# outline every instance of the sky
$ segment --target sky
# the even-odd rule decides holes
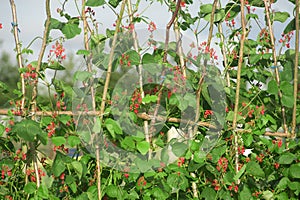
[[[14,0],[17,8],[18,26],[20,30],[20,40],[25,48],[36,36],[42,36],[43,32],[43,26],[46,18],[44,1],[40,0]],[[12,15],[9,0],[1,0],[0,7],[0,23],[2,23],[3,27],[0,32],[0,52],[5,51],[13,55],[15,46],[13,36],[11,32],[11,27]],[[149,21],[154,21],[159,29],[164,29],[171,17],[171,13],[167,12],[167,9],[159,3],[153,3],[149,8],[149,1],[141,0],[140,12],[145,9],[147,10],[142,14],[149,17]],[[114,29],[112,25],[115,21],[116,17],[112,11],[106,7],[105,9],[101,8],[96,8],[96,18],[100,23],[100,32],[104,32],[106,28]],[[67,53],[72,53],[79,49],[83,49],[83,40],[82,35],[69,40],[64,43]],[[285,11],[292,12],[294,6],[287,0],[279,0],[271,7],[276,11]],[[41,40],[36,40],[30,47],[36,54],[27,56],[28,61],[37,59],[37,54],[41,46]],[[61,7],[62,0],[51,0],[52,17],[54,18],[61,19],[59,15],[57,14],[56,9]],[[75,0],[69,0],[66,5],[67,11],[71,16],[78,16],[75,5]],[[199,1],[195,0],[197,6],[191,7],[189,9],[193,16],[195,16],[199,10],[199,5],[214,2],[211,0],[205,0]],[[278,40],[283,29],[288,22],[288,20],[284,25],[276,24],[274,25],[281,28],[274,28],[276,40]],[[199,41],[203,41],[207,40],[207,31],[200,35]],[[53,38],[61,35],[56,29],[51,33]],[[188,32],[183,32],[184,36],[188,38],[192,38],[192,34]],[[140,28],[147,29],[147,24],[137,25],[136,28]],[[263,15],[263,9],[258,9],[256,13]],[[229,1],[222,0],[223,5]],[[236,22],[239,26],[239,17]],[[79,7],[81,1],[77,0]],[[254,24],[253,29],[258,29]]]

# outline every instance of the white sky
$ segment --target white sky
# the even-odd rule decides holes
[[[15,0],[17,9],[18,25],[21,31],[20,34],[20,39],[24,47],[28,45],[31,41],[31,40],[37,36],[42,36],[44,22],[46,18],[44,1],[40,0]],[[0,7],[0,23],[3,23],[3,28],[0,32],[0,40],[2,43],[0,46],[0,52],[5,51],[15,55],[13,51],[15,47],[13,36],[11,33],[11,24],[12,18],[9,0],[1,0]],[[170,19],[171,15],[166,8],[161,6],[160,3],[155,3],[149,7],[144,14],[150,20],[154,21],[159,29],[164,29],[167,23]],[[113,29],[112,25],[116,18],[112,11],[106,7],[105,9],[101,8],[96,8],[96,19],[103,25],[99,28],[104,31],[107,28]],[[65,42],[65,46],[68,52],[72,52],[83,48],[82,35],[83,34]],[[294,6],[287,0],[278,0],[276,4],[274,4],[272,8],[277,11],[285,11],[292,12]],[[61,7],[60,4],[64,1],[52,0],[51,2],[52,18],[63,19],[56,13],[56,9]],[[39,51],[41,44],[41,40],[37,40],[30,48],[36,53],[32,56],[28,56],[28,60],[31,61],[37,59],[37,54]],[[69,0],[66,6],[67,12],[72,16],[77,16],[78,14],[75,8],[74,0]],[[289,20],[283,25],[278,22],[275,22],[275,34],[277,42],[284,28],[289,21]],[[195,16],[199,10],[200,3],[204,4],[214,2],[211,0],[203,0],[198,2],[197,6],[189,8],[193,16]],[[147,6],[149,5],[149,1],[146,2],[142,0],[142,4],[140,8],[140,13]],[[200,41],[208,40],[205,31],[201,36]],[[59,35],[59,31],[52,31],[52,37]],[[138,28],[143,28],[147,29],[147,25],[145,24],[136,27]],[[263,9],[258,9],[255,13],[263,14]],[[187,31],[184,35],[191,38],[192,37]],[[222,2],[224,6],[228,1],[223,0]],[[239,20],[237,20],[237,26],[239,26]],[[47,57],[47,51],[44,57]],[[76,0],[80,4],[81,1]],[[253,29],[258,28],[254,26]],[[197,2],[197,0],[193,1]]]

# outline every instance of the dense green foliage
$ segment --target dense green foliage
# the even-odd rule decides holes
[[[282,29],[282,39],[276,38],[277,61],[274,65],[270,35],[266,17],[256,14],[256,10],[264,10],[264,3],[260,0],[246,0],[245,16],[249,33],[245,41],[241,75],[241,80],[236,80],[242,28],[236,21],[240,18],[240,1],[230,1],[216,9],[213,21],[214,39],[220,51],[208,46],[206,41],[199,41],[199,36],[211,19],[213,4],[201,4],[197,16],[192,16],[188,10],[198,2],[187,0],[181,2],[176,22],[181,32],[192,30],[195,42],[191,43],[184,55],[177,50],[181,48],[179,40],[159,40],[155,35],[158,30],[148,16],[133,14],[132,24],[126,15],[123,20],[114,45],[114,29],[107,28],[105,34],[99,34],[95,12],[103,7],[119,12],[120,0],[88,0],[83,8],[87,17],[89,26],[85,31],[82,27],[82,13],[78,13],[81,17],[71,16],[67,13],[68,1],[63,8],[57,10],[62,18],[51,18],[49,36],[55,30],[60,30],[62,38],[46,41],[51,48],[46,61],[42,62],[40,69],[37,73],[38,60],[27,61],[19,71],[25,79],[26,91],[24,110],[20,111],[22,95],[20,81],[12,95],[2,98],[8,92],[7,85],[14,85],[9,81],[17,78],[0,79],[1,100],[7,100],[12,108],[0,123],[0,199],[98,199],[97,176],[97,151],[100,147],[101,181],[101,199],[293,199],[300,199],[300,153],[299,134],[300,114],[296,119],[296,137],[278,137],[269,133],[283,132],[282,105],[285,111],[288,130],[292,129],[294,98],[293,88],[295,55],[291,42],[295,29],[295,17],[286,12],[272,12],[270,17],[274,29]],[[75,55],[85,60],[84,65],[94,64],[92,70],[82,69],[73,73],[73,83],[58,75],[71,68],[64,66],[65,55],[64,42],[85,33],[89,35],[88,48],[78,47]],[[48,98],[37,99],[37,111],[51,111],[51,114],[40,114],[33,118],[30,109],[32,105],[32,92],[37,76],[47,92]],[[147,1],[148,4],[159,3],[173,14],[177,8],[174,1],[157,1]],[[238,106],[237,129],[233,128],[237,83],[241,83]],[[138,34],[147,34],[145,44],[136,49],[134,31]],[[102,97],[110,64],[112,69],[107,96]],[[90,115],[94,103],[99,111],[104,98],[106,102],[104,113]],[[180,134],[189,135],[182,138],[169,138],[172,127]],[[149,30],[134,30],[134,24],[147,24]],[[280,83],[276,83],[275,68],[280,68]],[[145,121],[147,121],[152,137],[145,134]],[[255,22],[261,27],[259,31],[251,29]],[[10,65],[4,54],[0,61]],[[297,114],[300,109],[299,98],[297,98]],[[186,69],[182,69],[182,55]],[[153,125],[151,115],[157,117]],[[138,10],[139,0],[133,7]],[[219,26],[223,26],[224,32],[220,32]],[[139,67],[143,68],[143,74],[139,73]],[[142,76],[143,89],[139,84]],[[156,110],[157,101],[161,107]],[[286,27],[281,24],[289,21]],[[37,151],[38,161],[34,160]],[[96,95],[91,93],[91,87]],[[175,155],[175,160],[169,161]],[[49,71],[53,72],[49,78]]]

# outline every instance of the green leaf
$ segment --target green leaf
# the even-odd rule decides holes
[[[142,174],[143,173],[148,171],[152,168],[151,167],[147,161],[148,160],[143,160],[139,158],[136,158],[135,161],[135,163]]]
[[[59,62],[53,61],[55,62],[49,62],[49,65],[45,65],[46,68],[56,70],[65,70],[65,66],[64,68]]]
[[[262,196],[262,198],[266,200],[271,200],[275,198],[273,198],[274,194],[269,190],[265,190],[267,191],[263,191]]]
[[[240,5],[236,3],[228,3],[225,8],[226,17],[228,12],[230,15],[231,16],[227,18],[225,18],[229,21],[235,18],[239,13],[241,9],[240,10]]]
[[[245,171],[247,164],[244,164],[243,166],[234,177],[234,180],[237,181]]]
[[[289,108],[292,108],[293,106],[294,100],[293,96],[291,96],[283,95],[282,98],[282,102],[283,106],[285,106]]]
[[[86,71],[76,71],[74,75],[74,79],[73,77],[74,80],[82,81],[86,81],[93,76],[93,73]]]
[[[167,198],[168,196],[169,195],[165,193],[162,189],[158,187],[154,187],[151,191],[151,192],[156,199],[158,199],[162,200]]]
[[[224,19],[225,14],[224,10],[217,10],[214,15],[214,22],[219,22],[223,19]],[[207,13],[203,19],[207,21],[210,21],[211,17],[211,13],[208,14]]]
[[[264,172],[261,168],[259,164],[253,161],[251,161],[247,164],[246,171],[246,172],[254,176],[258,177],[263,178],[265,177],[265,173]]]
[[[293,178],[300,178],[300,164],[298,163],[299,164],[295,164],[291,165],[291,167],[289,169],[289,175]]]
[[[51,187],[54,180],[55,179],[51,176],[46,175],[42,177],[42,181],[41,182],[48,188],[50,188]]]
[[[188,169],[189,172],[194,172],[206,164],[204,162],[200,163],[195,163],[193,160],[189,162]]]
[[[65,24],[56,19],[52,18],[50,20],[50,25],[49,29],[51,30],[52,29],[61,29],[63,26]]]
[[[77,55],[82,55],[86,56],[90,55],[90,51],[86,50],[83,50],[81,49],[77,51],[76,54]]]
[[[8,85],[1,81],[0,82],[0,89],[1,93],[4,93],[5,94],[9,92],[9,88]]]
[[[193,160],[197,163],[204,163],[206,159],[206,152],[203,151],[203,150],[199,150],[195,152],[194,155],[194,159]]]
[[[118,196],[118,192],[119,188],[115,185],[109,185],[105,188],[105,192],[109,197],[113,198],[117,198]]]
[[[64,163],[64,159],[65,157],[61,152],[57,151],[56,154],[56,156],[53,163],[52,167],[52,171],[54,175],[54,176],[58,177],[60,176],[62,172],[64,172],[66,168]]]
[[[179,101],[176,95],[173,94],[173,96],[172,94],[169,100],[169,104],[177,106],[179,105]]]
[[[81,179],[83,171],[83,167],[81,163],[78,161],[74,161],[71,163],[77,175],[78,175],[79,179]]]
[[[295,18],[293,18],[285,28],[284,30],[284,34],[286,34],[290,32],[295,30],[296,28],[295,23],[296,25],[295,20]]]
[[[282,91],[283,95],[292,96],[293,94],[293,85],[287,81],[282,81],[280,84],[280,90]]]
[[[280,156],[278,163],[281,164],[291,164],[296,158],[297,157],[293,154],[289,152],[287,153],[285,153]]]
[[[297,190],[299,193],[300,189],[300,182],[296,181],[297,182],[290,182],[288,185],[288,187],[292,190]]]
[[[278,21],[282,23],[284,23],[290,16],[291,15],[287,12],[282,12],[277,11],[277,13],[276,11],[273,17],[274,17],[273,19],[274,21]]]
[[[68,140],[68,144],[72,147],[76,147],[75,146],[81,143],[81,141],[79,137],[77,136],[69,136],[67,140]]]
[[[0,124],[0,138],[2,136],[5,130],[5,129],[4,125]]]
[[[89,0],[86,2],[86,6],[95,7],[100,6],[105,4],[105,1],[103,0]]]
[[[184,155],[188,148],[188,145],[182,142],[176,142],[170,146],[172,147],[172,152],[178,157],[180,157]]]
[[[204,4],[200,6],[200,13],[203,14],[210,14],[212,11],[213,5],[211,4]]]
[[[101,131],[101,122],[99,117],[96,117],[96,120],[92,130],[94,133],[100,133]]]
[[[238,199],[252,199],[252,195],[251,191],[248,186],[248,185],[245,184],[243,187],[242,191],[239,193],[239,197],[241,197]]]
[[[222,146],[221,146],[214,148],[211,152],[212,158],[212,162],[214,162],[214,163],[218,161],[222,155],[226,152],[226,146],[224,145]]]
[[[127,136],[123,139],[125,140],[122,140],[121,144],[123,148],[128,149],[134,149],[135,147],[135,143],[132,137]]]
[[[204,187],[206,188],[202,191],[201,195],[202,199],[209,200],[215,200],[216,198],[216,194],[215,190],[209,187]]]
[[[25,119],[20,122],[15,124],[12,129],[12,132],[15,132],[19,137],[24,139],[25,141],[32,142],[34,141],[36,135],[42,132],[42,130],[40,127],[38,122],[29,119]]]
[[[276,187],[276,189],[281,190],[285,190],[290,182],[290,181],[287,177],[283,177],[279,182]]]
[[[154,59],[153,55],[149,54],[150,53],[145,53],[142,58],[142,64],[148,64],[155,63],[155,59]]]
[[[138,53],[136,51],[132,50],[126,53],[127,56],[128,54],[128,61],[130,61],[132,65],[139,65],[140,61],[140,57]]]
[[[39,142],[40,140],[43,145],[47,145],[48,141],[48,136],[46,132],[43,131],[41,132],[37,135],[37,140],[38,138]]]
[[[107,118],[105,121],[105,126],[109,132],[110,132],[112,136],[115,136],[115,133],[118,134],[122,135],[121,134],[123,133],[121,128],[118,122],[110,118]]]
[[[277,195],[275,195],[275,199],[282,200],[290,200],[290,199],[287,193],[286,192],[282,192]]]
[[[260,60],[261,56],[260,54],[251,54],[249,59],[249,63],[251,64],[255,64]]]
[[[156,102],[158,97],[155,95],[151,95],[147,94],[142,100],[143,104],[144,103]]]
[[[271,94],[277,95],[278,93],[278,88],[277,84],[275,80],[271,80],[268,84],[268,90],[267,91]]]
[[[28,194],[33,194],[36,190],[37,188],[36,183],[32,182],[30,182],[26,184],[24,188],[24,191]]]
[[[246,18],[248,22],[251,18],[254,19],[258,19],[258,15],[257,14],[249,13],[250,14],[246,14]]]
[[[81,29],[78,26],[78,24],[70,23],[66,23],[68,24],[65,24],[61,30],[64,35],[65,35],[66,39],[70,39],[75,37],[75,36],[80,34],[81,33]]]
[[[109,3],[113,8],[116,8],[122,0],[109,0],[108,4]]]
[[[52,137],[51,139],[53,144],[57,146],[62,146],[60,145],[66,144],[66,139],[62,136],[58,136],[56,137]]]
[[[144,155],[149,151],[150,145],[149,143],[145,141],[142,141],[137,143],[137,149],[142,153],[140,154]]]
[[[48,189],[45,185],[41,184],[43,185],[40,185],[39,189],[38,187],[37,195],[43,199],[49,199],[49,196]]]

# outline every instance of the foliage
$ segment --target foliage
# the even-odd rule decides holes
[[[18,82],[17,97],[9,99],[13,106],[0,126],[0,171],[0,199],[97,199],[99,193],[103,199],[299,199],[300,187],[300,157],[299,130],[300,116],[296,118],[297,128],[295,137],[277,137],[276,133],[284,129],[281,107],[285,108],[287,127],[292,130],[294,99],[293,79],[300,74],[293,74],[296,53],[290,44],[295,28],[295,18],[286,12],[273,12],[270,17],[273,26],[280,28],[285,21],[289,22],[282,30],[282,38],[275,42],[281,46],[274,64],[270,34],[266,17],[256,14],[256,9],[264,9],[263,1],[253,0],[245,1],[247,28],[251,34],[245,39],[241,78],[238,79],[237,71],[242,30],[236,21],[241,11],[240,1],[231,1],[217,8],[211,21],[214,4],[201,4],[198,16],[192,16],[188,9],[197,4],[191,0],[181,1],[176,23],[179,31],[192,30],[196,41],[190,44],[188,52],[180,53],[181,41],[161,41],[155,37],[156,25],[147,16],[134,14],[132,19],[123,19],[119,30],[107,28],[106,33],[98,34],[98,22],[95,17],[96,9],[111,8],[115,13],[122,4],[119,0],[100,1],[88,0],[79,17],[69,15],[66,8],[70,2],[65,1],[61,9],[57,10],[62,18],[50,18],[49,35],[55,30],[61,31],[61,39],[43,38],[51,48],[46,61],[39,64],[39,60],[25,61],[24,67],[19,69],[26,85],[26,96],[21,91],[21,82]],[[79,47],[76,54],[84,59],[86,68],[73,73],[73,86],[63,77],[55,75],[66,71],[64,41],[86,34],[90,36],[84,49]],[[214,29],[222,25],[226,32],[215,31],[215,39],[224,55],[218,55],[216,50],[206,41],[199,41],[203,21],[212,24]],[[49,96],[42,104],[37,100],[37,109],[32,113],[33,93],[37,81],[43,84]],[[148,25],[146,45],[135,48],[136,39],[134,32],[139,33],[134,27],[139,23]],[[179,7],[172,1],[158,1],[174,14]],[[235,117],[237,82],[241,83],[237,119]],[[10,85],[9,80],[1,80],[0,91],[6,93],[5,82]],[[251,23],[259,23],[261,28],[258,32],[252,29]],[[145,133],[145,120],[148,124],[153,137]],[[280,83],[277,82],[275,72],[279,68]],[[225,70],[221,72],[218,66],[221,59]],[[106,103],[104,113],[99,113],[102,103]],[[49,80],[47,71],[51,71],[55,74]],[[87,22],[89,26],[81,27],[82,22]],[[296,110],[300,109],[298,95]],[[187,68],[182,68],[182,57]],[[139,0],[133,7],[138,10]],[[22,111],[22,98],[26,100]],[[110,74],[110,84],[105,84]],[[235,119],[238,124],[237,128],[233,126]],[[139,84],[142,76],[142,89]],[[97,167],[100,160],[100,173]],[[169,136],[177,133],[176,137]]]

